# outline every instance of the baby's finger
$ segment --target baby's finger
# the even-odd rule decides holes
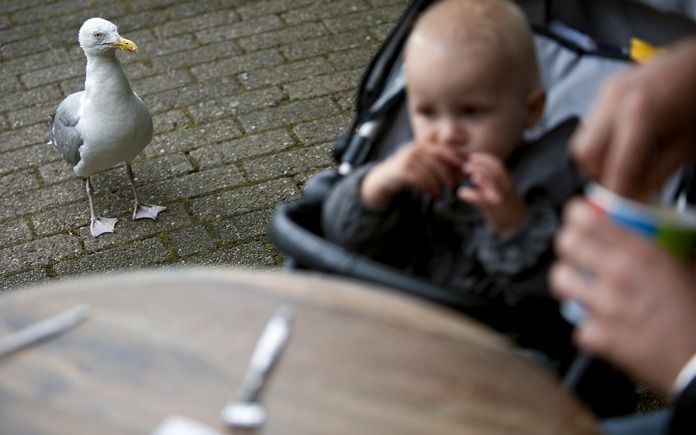
[[[464,172],[472,178],[477,175],[484,178],[490,187],[499,191],[506,191],[512,188],[512,182],[509,178],[507,171],[503,165],[495,158],[491,158],[478,153],[478,155],[473,157],[464,164]]]
[[[475,172],[470,175],[470,180],[479,191],[483,200],[489,204],[498,204],[501,200],[500,188],[497,185],[495,179],[484,172]]]
[[[485,201],[481,192],[481,191],[475,188],[467,186],[462,186],[457,189],[457,197],[461,200],[468,203],[478,207],[482,207],[484,205]]]

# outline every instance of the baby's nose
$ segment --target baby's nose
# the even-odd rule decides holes
[[[464,145],[467,139],[467,135],[465,129],[461,127],[458,123],[452,120],[443,120],[439,127],[439,140],[443,143],[454,145]]]

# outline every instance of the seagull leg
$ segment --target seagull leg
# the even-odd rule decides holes
[[[93,190],[91,183],[90,177],[86,177],[86,190],[88,197],[90,212],[90,230],[93,237],[97,237],[104,233],[113,233],[115,226],[119,219],[114,218],[96,217],[94,211],[92,194]]]
[[[133,172],[130,163],[126,161],[126,168],[128,176],[132,189],[135,201],[135,205],[132,219],[135,220],[145,218],[156,219],[159,213],[168,209],[164,206],[143,204],[140,201],[136,190]]]

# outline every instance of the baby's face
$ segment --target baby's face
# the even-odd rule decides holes
[[[482,50],[458,48],[454,51],[419,43],[407,54],[406,77],[409,115],[416,142],[422,144],[441,144],[460,147],[465,153],[477,151],[490,153],[503,159],[507,158],[520,143],[522,133],[529,119],[526,94],[513,78],[514,72],[506,70],[506,63]]]

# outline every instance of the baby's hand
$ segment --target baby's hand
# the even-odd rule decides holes
[[[527,207],[518,193],[510,176],[502,160],[495,156],[487,153],[476,152],[470,154],[462,166],[462,170],[470,179],[473,186],[463,186],[457,189],[457,194],[460,199],[473,205],[479,207],[490,230],[499,237],[504,237],[513,233],[523,225],[527,218]]]
[[[438,197],[445,189],[454,187],[461,176],[462,163],[465,159],[464,154],[454,147],[440,145],[411,143],[400,150],[395,154],[373,168],[364,178],[361,187],[361,200],[364,207],[371,210],[377,210],[382,209],[390,203],[394,196],[410,187],[414,187],[419,190],[434,197]]]

